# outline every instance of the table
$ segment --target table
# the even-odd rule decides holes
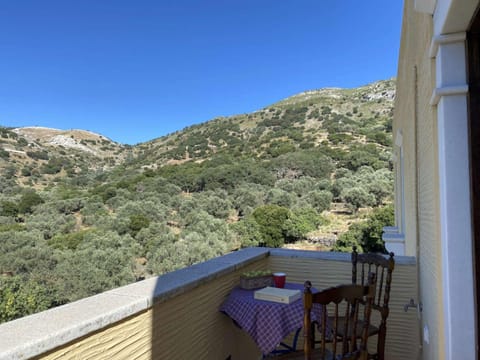
[[[254,299],[254,290],[247,290],[235,287],[220,308],[220,310],[230,317],[236,324],[250,335],[256,343],[264,355],[272,352],[281,342],[285,337],[294,331],[303,327],[303,320],[304,310],[302,298],[290,304],[285,304],[268,301]],[[312,321],[320,319],[322,308],[320,304],[314,304],[312,311]],[[285,288],[290,289],[300,289],[303,294],[304,284],[286,283]]]

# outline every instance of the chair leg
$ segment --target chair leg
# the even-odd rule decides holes
[[[383,322],[380,326],[378,336],[377,350],[376,359],[380,360],[384,360],[385,344],[386,330],[386,326]]]

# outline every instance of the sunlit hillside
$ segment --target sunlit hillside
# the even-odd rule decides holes
[[[368,250],[382,251],[381,228],[392,221],[391,200],[393,189],[391,147],[391,128],[396,81],[386,80],[355,89],[323,89],[307,91],[287,98],[253,113],[214,119],[135,146],[118,144],[102,135],[83,130],[62,130],[37,127],[0,129],[0,322],[65,303],[148,277],[177,269],[247,246],[291,247],[349,250],[353,244]]]

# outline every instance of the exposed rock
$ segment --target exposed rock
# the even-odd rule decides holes
[[[68,148],[73,148],[94,154],[96,154],[96,152],[90,148],[80,143],[79,143],[74,139],[73,138],[62,135],[57,135],[53,137],[52,137],[48,144],[55,145],[59,145]]]

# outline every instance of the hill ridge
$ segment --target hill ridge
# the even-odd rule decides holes
[[[382,251],[381,226],[392,225],[393,213],[388,205],[392,201],[393,185],[391,137],[393,106],[394,82],[388,81],[360,89],[338,90],[338,96],[299,96],[292,100],[276,103],[258,112],[217,119],[191,126],[170,135],[134,146],[124,146],[97,135],[80,131],[59,132],[46,129],[14,130],[0,126],[0,274],[9,274],[1,279],[9,297],[0,303],[0,322],[79,299],[115,287],[184,267],[248,246],[297,247],[313,250],[351,250],[353,244],[367,251]],[[76,145],[82,145],[93,151],[86,151]],[[55,143],[50,140],[61,134]]]

